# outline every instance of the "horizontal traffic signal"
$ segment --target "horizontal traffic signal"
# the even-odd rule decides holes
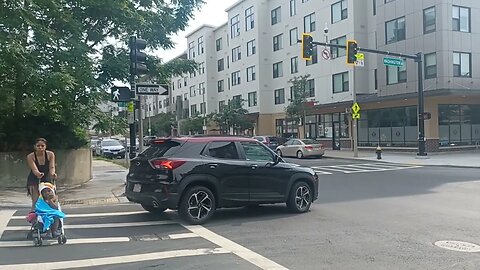
[[[313,38],[311,34],[304,33],[303,32],[301,42],[302,40],[302,58],[305,60],[312,60],[313,52]]]
[[[347,55],[346,59],[346,63],[349,64],[355,64],[355,63],[357,60],[358,46],[357,42],[354,40],[349,40],[347,41],[346,50],[346,55]]]

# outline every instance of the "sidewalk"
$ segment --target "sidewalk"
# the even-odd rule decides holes
[[[93,178],[88,182],[82,185],[72,186],[61,186],[61,183],[57,183],[57,191],[61,205],[70,205],[74,204],[79,205],[100,204],[104,204],[120,202],[126,199],[122,197],[124,190],[124,184],[126,177],[127,169],[111,162],[100,160],[93,160]],[[0,207],[31,207],[31,199],[26,194],[26,188],[20,188],[14,189],[10,188],[9,189],[0,191]]]
[[[471,150],[473,151],[452,152],[430,153],[425,157],[417,157],[416,153],[411,152],[407,153],[403,152],[382,152],[382,160],[377,160],[377,156],[374,150],[366,151],[362,150],[358,152],[358,157],[353,157],[353,151],[349,150],[326,150],[324,157],[327,158],[334,158],[359,160],[396,163],[429,166],[448,166],[457,167],[480,168],[480,151]]]

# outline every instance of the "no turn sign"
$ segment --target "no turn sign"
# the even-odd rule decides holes
[[[330,51],[328,49],[324,49],[322,52],[322,57],[326,60],[330,59]]]

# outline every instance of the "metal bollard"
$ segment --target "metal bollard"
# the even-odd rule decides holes
[[[382,149],[379,144],[376,149],[377,158],[378,160],[382,159]]]

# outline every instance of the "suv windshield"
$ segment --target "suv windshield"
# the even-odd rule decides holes
[[[110,141],[102,141],[102,146],[119,146],[121,145],[120,142],[119,142],[115,140],[110,140],[112,141],[108,140]]]
[[[154,143],[142,153],[148,159],[161,157],[166,156],[170,156],[176,153],[181,146],[181,143],[176,141],[171,140],[167,140],[161,143]]]

